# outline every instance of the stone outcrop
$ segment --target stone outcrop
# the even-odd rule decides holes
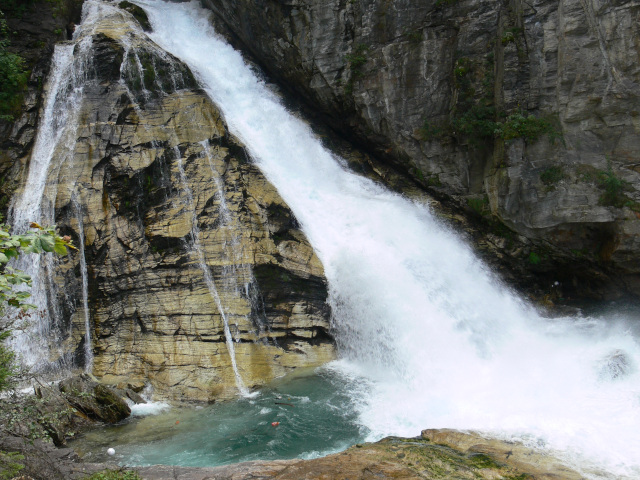
[[[104,382],[149,381],[157,398],[210,401],[237,393],[239,387],[258,385],[299,366],[315,366],[333,358],[333,344],[329,334],[329,313],[323,268],[286,204],[247,156],[241,143],[229,134],[221,114],[195,82],[189,69],[149,40],[129,13],[103,3],[95,21],[75,40],[76,86],[82,86],[82,94],[69,117],[76,122],[55,149],[43,201],[55,205],[56,223],[61,233],[70,235],[80,250],[61,260],[57,292],[63,331],[71,331],[64,349],[76,352],[76,361],[93,364],[93,373]],[[83,254],[86,261],[89,333],[83,301]],[[88,332],[91,338],[93,359],[84,347]]]
[[[245,480],[268,479],[291,480],[334,479],[366,480],[375,478],[425,480],[448,478],[482,480],[541,480],[545,479],[564,480],[579,480],[586,477],[556,459],[519,444],[484,438],[477,434],[446,430],[427,430],[419,438],[402,438],[390,437],[375,443],[359,444],[343,452],[311,460],[294,459],[290,460],[255,461],[210,468],[167,466],[159,465],[132,469],[144,480],[206,480],[214,478],[218,480]],[[28,466],[24,471],[37,480],[86,478],[90,473],[118,468],[114,465],[83,463],[69,450],[54,450],[40,443],[32,445],[12,439],[0,440],[0,447],[10,451],[19,451],[29,458],[24,462]],[[32,464],[49,465],[51,476],[44,476],[42,470],[33,468]]]
[[[80,14],[83,0],[65,0],[54,2],[36,0],[32,2],[5,2],[0,6],[7,24],[8,51],[19,54],[23,58],[25,67],[29,73],[29,80],[23,93],[22,112],[12,121],[0,118],[0,211],[5,218],[10,199],[24,174],[24,161],[29,156],[37,130],[39,119],[39,111],[42,106],[42,89],[49,72],[51,58],[55,43],[70,37],[76,24],[80,21]]]
[[[615,295],[625,291],[640,294],[638,251],[640,204],[639,140],[640,76],[638,51],[640,47],[639,2],[631,0],[611,2],[592,0],[535,1],[449,0],[292,0],[288,1],[202,0],[215,14],[216,27],[249,51],[272,74],[315,107],[334,128],[346,133],[380,158],[411,174],[414,180],[443,200],[452,201],[469,214],[482,216],[489,232],[484,241],[503,244],[500,249],[535,273],[551,272],[567,295]]]

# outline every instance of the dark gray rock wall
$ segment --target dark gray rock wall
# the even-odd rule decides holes
[[[553,269],[562,264],[568,281],[580,282],[580,270],[585,266],[604,283],[637,292],[640,192],[640,95],[640,1],[560,0],[503,0],[202,0],[216,15],[213,20],[219,30],[246,46],[264,67],[324,114],[329,123],[386,161],[411,174],[418,183],[509,231],[504,236],[509,244],[522,237],[524,248],[515,249],[521,260],[535,269]],[[542,125],[544,132],[532,132]]]

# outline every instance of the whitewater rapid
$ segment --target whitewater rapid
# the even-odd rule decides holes
[[[517,438],[533,446],[554,450],[586,471],[590,462],[614,476],[640,476],[640,347],[623,320],[607,326],[597,319],[583,318],[546,319],[503,286],[455,235],[440,224],[424,205],[417,204],[349,171],[326,149],[305,124],[287,111],[230,46],[211,29],[208,12],[195,3],[177,3],[149,0],[136,0],[148,13],[154,29],[150,36],[156,43],[189,65],[205,90],[221,109],[231,131],[243,141],[254,161],[289,204],[324,265],[329,284],[334,330],[342,358],[332,367],[343,374],[366,379],[351,395],[361,423],[371,431],[371,439],[387,435],[418,435],[421,429],[443,427],[480,430],[502,438]]]

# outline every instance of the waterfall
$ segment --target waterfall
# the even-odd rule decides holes
[[[625,323],[603,322],[594,318],[566,318],[549,321],[499,283],[460,239],[434,218],[428,208],[392,193],[373,182],[346,171],[302,122],[291,116],[239,56],[209,27],[208,12],[195,3],[172,3],[150,0],[136,0],[148,13],[154,28],[151,36],[156,43],[189,65],[211,98],[220,106],[233,133],[243,141],[255,162],[289,204],[324,264],[329,283],[335,335],[343,357],[334,368],[366,379],[366,390],[352,393],[361,422],[371,430],[374,438],[389,434],[416,435],[421,429],[444,427],[480,430],[502,438],[515,438],[534,446],[560,451],[565,459],[583,466],[592,461],[619,476],[640,474],[638,423],[640,419],[640,351],[637,338]]]
[[[199,267],[203,273],[204,280],[210,294],[214,300],[218,309],[223,322],[225,339],[227,348],[235,378],[236,385],[241,395],[245,396],[249,396],[249,392],[243,381],[237,366],[234,343],[229,324],[228,315],[221,300],[220,296],[213,277],[206,262],[204,253],[200,241],[200,233],[193,195],[187,180],[183,165],[182,156],[178,148],[174,148],[178,170],[178,174],[180,185],[184,193],[184,202],[185,207],[190,209],[192,224],[191,230],[189,235],[190,239],[188,247],[195,257]],[[221,211],[222,216],[229,216],[228,208],[226,212]],[[219,184],[218,186],[218,193],[224,198]],[[223,199],[220,204],[225,204]]]
[[[52,226],[55,221],[54,207],[56,192],[56,183],[49,180],[58,176],[62,165],[73,148],[74,137],[72,133],[82,94],[83,77],[88,57],[88,42],[81,42],[74,56],[75,43],[56,45],[53,56],[50,76],[45,88],[45,105],[31,157],[25,187],[10,208],[9,221],[15,232],[25,232],[31,222]],[[13,347],[24,363],[38,370],[62,365],[67,362],[58,337],[58,330],[62,320],[55,301],[56,289],[52,274],[56,261],[51,253],[43,256],[33,255],[23,256],[15,262],[15,267],[32,276],[31,303],[38,306],[38,312],[32,316],[28,329],[16,333],[13,340]]]

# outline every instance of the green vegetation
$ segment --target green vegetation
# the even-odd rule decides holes
[[[599,201],[600,205],[611,206],[621,208],[629,200],[624,193],[624,191],[627,187],[626,182],[624,182],[616,176],[612,170],[611,165],[609,165],[607,171],[602,171],[598,172],[597,183],[605,192],[600,196]]]
[[[22,18],[38,0],[2,0],[2,9],[8,14],[16,18]],[[63,12],[65,7],[65,3],[64,0],[47,0],[45,1],[53,6],[53,15],[54,17]]]
[[[496,136],[505,140],[509,140],[517,138],[523,138],[526,140],[533,141],[546,134],[549,135],[551,140],[557,135],[551,123],[545,119],[536,117],[533,115],[527,115],[517,112],[511,114],[502,122],[496,123]]]
[[[422,31],[420,30],[407,31],[409,30],[405,31],[405,35],[408,41],[412,43],[419,43],[422,41],[423,35]]]
[[[70,237],[61,237],[56,233],[54,228],[44,228],[32,222],[30,231],[20,235],[10,234],[8,226],[0,223],[0,310],[3,314],[0,324],[0,392],[13,386],[16,369],[14,352],[4,343],[11,335],[12,321],[4,316],[5,305],[20,309],[17,320],[23,320],[27,310],[36,308],[31,304],[27,303],[30,293],[16,288],[22,286],[30,286],[32,281],[30,276],[7,265],[11,258],[15,258],[22,254],[52,252],[65,256],[68,248],[73,248]]]
[[[91,476],[85,477],[85,480],[143,480],[135,471],[129,470],[104,470],[104,471],[95,473]]]
[[[509,43],[517,43],[516,38],[521,35],[523,31],[522,28],[514,27],[507,30],[503,32],[501,39],[501,44],[505,45]]]
[[[475,140],[492,138],[498,130],[498,124],[495,120],[496,115],[494,106],[474,105],[464,113],[453,118],[452,123],[452,129],[455,134],[469,137]]]
[[[28,73],[25,67],[23,58],[8,51],[9,44],[8,35],[8,27],[2,10],[0,10],[0,120],[12,121],[19,112],[22,105],[23,93],[27,83],[28,77]]]
[[[431,141],[442,138],[451,134],[451,126],[446,122],[430,122],[429,120],[425,120],[422,127],[418,131],[419,135],[423,141]]]
[[[630,185],[624,180],[619,178],[613,170],[610,161],[606,170],[598,170],[588,165],[582,165],[577,169],[579,181],[589,182],[594,184],[603,191],[599,198],[599,205],[620,208],[626,207],[636,212],[640,212],[640,203],[633,200],[626,194],[630,189]]]
[[[535,252],[531,251],[528,258],[528,259],[531,265],[537,265],[541,263],[542,259],[540,255]]]
[[[566,176],[561,166],[553,166],[546,169],[540,174],[540,178],[543,184],[547,187],[547,191],[553,190],[556,184],[565,178]]]
[[[467,203],[470,208],[479,215],[482,216],[488,215],[490,212],[489,204],[489,200],[486,195],[480,198],[468,198]]]
[[[518,112],[506,116],[498,114],[493,106],[482,104],[475,104],[463,113],[454,116],[450,123],[433,123],[426,120],[418,132],[424,141],[430,141],[448,136],[458,137],[462,136],[467,137],[476,142],[497,138],[506,141],[522,138],[526,141],[534,141],[546,134],[552,142],[561,135],[548,120]]]
[[[470,72],[471,66],[471,62],[469,58],[465,57],[461,57],[456,60],[454,67],[454,76],[456,81],[466,76]]]
[[[24,468],[23,464],[19,463],[20,460],[24,460],[24,456],[16,452],[6,452],[0,451],[0,480],[10,480],[17,476],[20,471]]]
[[[350,68],[351,75],[347,84],[345,87],[345,93],[351,94],[353,90],[353,85],[355,81],[363,77],[364,75],[362,68],[367,61],[366,53],[368,49],[367,45],[360,44],[355,47],[352,53],[345,56]]]

